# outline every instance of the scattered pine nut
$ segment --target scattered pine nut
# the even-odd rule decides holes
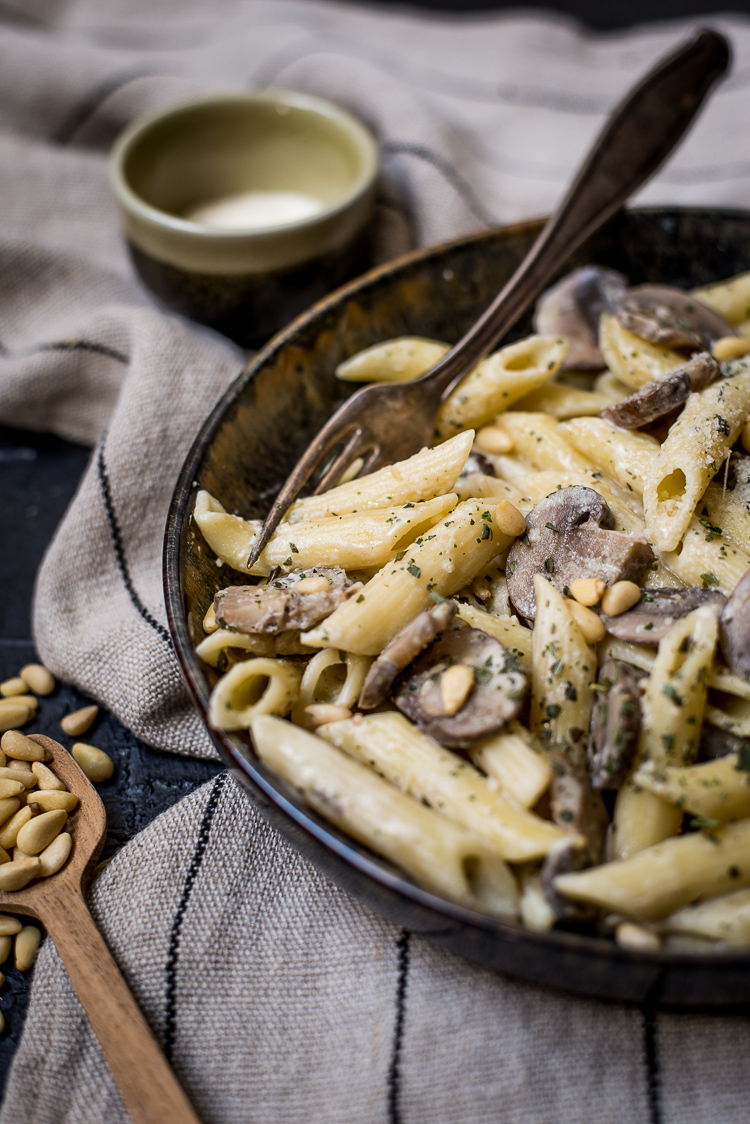
[[[20,676],[28,685],[31,690],[36,694],[44,696],[49,695],[55,688],[55,680],[51,673],[42,664],[29,664],[22,668],[20,672]]]
[[[68,791],[50,790],[30,791],[27,797],[27,804],[35,811],[42,811],[63,810],[69,813],[75,809],[78,803],[78,798],[75,794]]]
[[[0,864],[6,863],[11,861],[11,857],[6,850],[2,847],[0,847]]]
[[[642,591],[636,583],[629,581],[618,581],[605,591],[601,603],[602,612],[610,616],[618,616],[634,606],[640,599]]]
[[[352,717],[352,711],[348,708],[334,704],[329,704],[322,703],[318,704],[310,704],[304,708],[304,713],[309,717],[311,724],[314,728],[328,723],[349,719]]]
[[[15,965],[17,969],[25,971],[31,968],[35,960],[42,936],[41,930],[34,925],[27,925],[22,928],[15,938]]]
[[[55,809],[35,816],[22,826],[17,835],[17,844],[26,855],[36,855],[47,847],[58,835],[67,821],[67,812],[62,809]]]
[[[12,946],[12,939],[10,935],[0,936],[0,963],[4,963],[7,959],[10,953]]]
[[[735,336],[725,336],[715,341],[711,350],[713,357],[719,362],[732,359],[742,358],[750,353],[750,340]]]
[[[15,918],[4,914],[0,914],[0,936],[4,937],[9,936],[14,936],[22,929],[22,923]]]
[[[72,848],[72,838],[69,832],[62,832],[38,856],[41,864],[40,877],[46,878],[59,871],[67,860]]]
[[[91,705],[72,712],[62,718],[60,723],[61,727],[65,733],[72,737],[77,737],[83,734],[91,727],[99,712],[99,707],[95,705]]]
[[[21,695],[28,693],[28,684],[19,676],[7,680],[0,684],[0,694],[4,697],[11,697]]]
[[[36,780],[36,783],[40,791],[67,791],[67,787],[63,781],[58,777],[44,764],[40,762],[34,762],[31,766],[31,770]]]
[[[0,889],[7,891],[13,891],[23,889],[34,878],[38,876],[41,868],[40,860],[35,856],[19,857],[8,863],[0,866]],[[1,941],[10,938],[0,938]]]
[[[4,799],[0,799],[0,825],[4,824],[21,808],[21,801],[16,797],[9,797]]]
[[[599,602],[606,588],[606,582],[601,579],[590,578],[586,579],[574,579],[570,585],[570,591],[573,598],[580,604],[587,607],[593,606]]]
[[[11,849],[16,845],[18,832],[32,817],[32,810],[27,806],[20,808],[10,819],[7,823],[0,827],[0,845],[7,850]]]
[[[0,732],[13,731],[29,722],[34,715],[32,708],[15,700],[8,699],[0,701]]]
[[[599,616],[590,609],[580,604],[575,600],[566,598],[565,603],[573,619],[578,626],[587,644],[594,645],[604,638],[606,631],[605,627]]]
[[[480,451],[495,455],[503,455],[511,453],[514,447],[513,439],[501,428],[491,425],[480,428],[476,434],[474,444]]]
[[[494,512],[494,523],[500,533],[515,539],[526,531],[526,521],[521,512],[508,500],[502,500],[497,503]]]
[[[627,921],[619,923],[615,931],[615,942],[622,947],[639,950],[654,951],[661,948],[661,941],[659,936],[651,930],[643,926]]]
[[[20,774],[23,774],[24,782],[30,786],[34,784],[32,769],[32,763],[27,761],[12,758],[8,758],[6,767],[14,772],[14,779],[22,779]]]
[[[20,781],[8,779],[0,779],[0,800],[9,797],[16,797],[25,792],[26,786]]]
[[[442,706],[445,714],[449,716],[455,715],[464,705],[474,686],[474,674],[471,668],[463,664],[455,664],[444,671],[440,677],[439,686]]]
[[[294,591],[303,594],[310,594],[323,592],[327,592],[330,587],[329,583],[325,577],[321,576],[311,576],[302,579],[294,585]]]
[[[7,756],[17,761],[23,761],[30,762],[48,760],[48,752],[40,745],[13,728],[4,732],[0,742],[0,746]]]
[[[77,742],[73,746],[71,751],[72,755],[88,779],[95,783],[101,783],[109,779],[114,771],[114,763],[108,754],[98,748],[85,743]]]

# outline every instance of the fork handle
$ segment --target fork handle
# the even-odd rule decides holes
[[[486,311],[467,333],[423,379],[436,389],[437,403],[445,399],[455,385],[513,325],[575,249],[619,209],[629,196],[658,169],[685,133],[714,83],[726,72],[730,63],[730,48],[725,38],[714,30],[696,31],[683,45],[660,61],[614,110],[554,215],[550,218],[526,258]]]
[[[195,1114],[93,920],[80,892],[72,893],[69,886],[56,895],[51,886],[39,915],[55,944],[74,989],[90,1021],[133,1124],[200,1124]]]

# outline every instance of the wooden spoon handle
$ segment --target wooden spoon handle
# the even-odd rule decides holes
[[[46,895],[40,917],[57,947],[73,987],[90,1021],[127,1109],[135,1124],[200,1124],[152,1032],[120,972],[82,897],[66,888],[64,893]]]

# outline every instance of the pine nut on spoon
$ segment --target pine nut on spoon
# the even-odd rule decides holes
[[[60,744],[42,735],[30,735],[28,739],[52,756],[50,767],[80,803],[64,827],[40,854],[0,865],[0,872],[21,863],[38,871],[46,861],[53,868],[67,844],[60,841],[66,833],[73,839],[69,854],[55,873],[16,890],[0,889],[0,910],[27,915],[41,922],[56,945],[72,984],[88,1016],[134,1124],[200,1124],[166,1060],[150,1028],[132,996],[104,940],[95,925],[85,904],[84,890],[92,874],[103,845],[106,831],[106,814],[100,796],[70,754]],[[33,826],[31,809],[25,806],[9,822],[26,812],[26,818],[15,834]],[[50,815],[65,816],[64,809],[34,817],[38,820]],[[30,947],[35,939],[31,933],[27,939]],[[12,941],[9,935],[0,940]]]

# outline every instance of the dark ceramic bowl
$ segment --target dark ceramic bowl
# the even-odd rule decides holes
[[[250,517],[262,517],[293,464],[347,391],[333,376],[335,365],[359,350],[385,338],[412,334],[454,342],[482,312],[526,253],[540,227],[533,222],[486,233],[413,254],[364,276],[321,302],[273,340],[227,391],[203,426],[180,474],[169,516],[165,548],[165,582],[168,616],[177,654],[204,721],[214,674],[195,657],[194,644],[203,637],[201,622],[225,574],[189,518],[197,481],[228,508]],[[573,932],[532,933],[450,903],[414,885],[383,861],[318,817],[256,758],[248,738],[209,730],[223,760],[273,824],[312,862],[339,884],[396,923],[500,971],[532,981],[603,998],[680,1007],[718,1007],[750,1002],[750,956],[732,952],[719,954],[628,951],[609,942]],[[633,282],[660,281],[687,287],[711,282],[750,269],[750,213],[692,209],[646,209],[623,213],[577,253],[568,266],[594,262],[622,270]],[[513,335],[528,334],[532,325],[526,316]]]

